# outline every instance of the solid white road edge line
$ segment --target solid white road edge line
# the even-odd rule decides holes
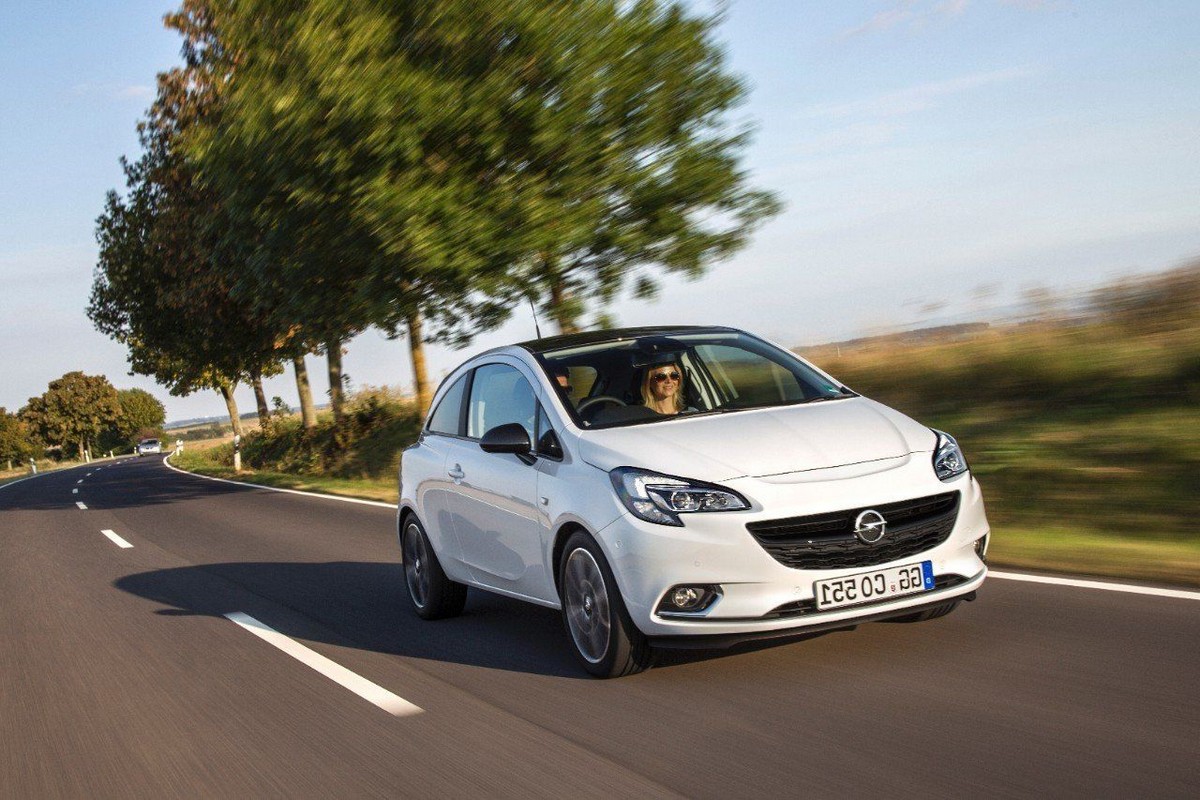
[[[82,502],[80,501],[76,501],[76,503],[77,507],[81,510],[87,510],[87,506]]]
[[[371,703],[396,716],[409,716],[422,713],[423,709],[411,703],[275,630],[243,612],[230,612],[224,616],[248,631]]]
[[[1009,580],[1102,590],[1194,600],[1200,600],[1200,591],[1177,590],[1089,580],[989,571],[988,577]]]
[[[199,474],[178,468],[168,462],[168,456],[163,459],[164,465],[179,473],[204,479],[238,486],[258,488],[278,492],[372,506],[395,509],[397,505],[384,502],[339,496],[307,491],[274,487],[242,481],[236,481]]]
[[[132,548],[133,545],[118,535],[113,530],[105,529],[100,532],[120,548]]]

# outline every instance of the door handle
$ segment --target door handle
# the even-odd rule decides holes
[[[461,465],[456,463],[447,473],[456,482],[461,481],[465,476],[465,472],[462,470]]]

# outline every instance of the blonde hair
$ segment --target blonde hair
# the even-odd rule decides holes
[[[650,387],[652,375],[658,370],[667,367],[674,369],[680,376],[677,386],[677,390],[672,399],[674,406],[674,413],[678,413],[684,410],[683,390],[684,374],[682,368],[676,364],[672,364],[649,367],[645,370],[641,384],[641,394],[643,405],[650,407],[656,401]]]

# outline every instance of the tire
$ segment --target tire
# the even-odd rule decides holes
[[[904,623],[911,623],[922,622],[938,618],[947,615],[957,608],[961,601],[957,600],[951,600],[915,613],[893,618],[889,621]]]
[[[401,535],[401,544],[407,594],[417,615],[427,621],[457,616],[463,611],[467,595],[467,586],[449,579],[440,564],[426,533],[415,515],[409,515],[404,522]]]
[[[567,540],[558,569],[563,620],[574,651],[584,669],[594,676],[601,678],[621,677],[642,671],[651,665],[653,652],[645,636],[633,623],[627,611],[611,569],[598,545],[588,534],[578,530]]]

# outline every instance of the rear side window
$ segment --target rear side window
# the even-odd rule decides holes
[[[513,367],[499,364],[490,364],[477,368],[472,384],[469,407],[467,437],[480,439],[487,431],[504,424],[519,423],[526,429],[532,443],[535,439],[534,425],[537,403],[531,386],[521,373]]]
[[[428,426],[429,432],[453,435],[460,435],[460,426],[462,405],[464,397],[467,376],[465,375],[451,386],[431,416]]]

